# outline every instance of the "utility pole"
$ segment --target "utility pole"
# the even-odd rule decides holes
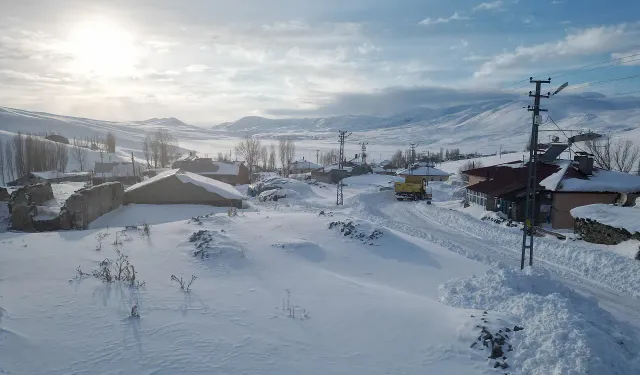
[[[540,98],[550,98],[550,93],[546,95],[541,94],[542,83],[549,84],[552,79],[544,80],[534,80],[530,77],[530,83],[535,83],[535,94],[530,91],[529,96],[534,98],[534,106],[528,106],[528,111],[533,112],[532,117],[532,128],[530,142],[527,190],[527,196],[525,212],[525,220],[523,230],[523,234],[521,260],[521,269],[524,269],[525,264],[526,250],[529,249],[529,266],[532,266],[533,254],[533,239],[537,213],[536,204],[536,197],[538,181],[537,180],[537,162],[538,128],[541,121],[540,112],[545,112],[548,110],[540,108]]]
[[[410,160],[409,171],[411,176],[413,173],[413,165],[415,162],[415,148],[419,145],[415,143],[411,143],[410,146]]]
[[[502,143],[500,146],[499,156],[501,159],[502,151]]]
[[[366,164],[367,153],[366,150],[366,145],[368,145],[368,142],[362,142],[360,143],[361,147],[361,159],[363,164]]]
[[[319,165],[319,150],[320,149],[316,150],[316,164]]]
[[[339,152],[338,169],[341,174],[339,177],[340,178],[337,184],[337,196],[336,205],[343,205],[343,192],[342,173],[344,161],[344,149],[345,139],[353,133],[347,133],[347,131],[339,131],[339,145],[340,143]]]

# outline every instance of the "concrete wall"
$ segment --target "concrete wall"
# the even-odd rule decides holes
[[[111,182],[79,190],[70,197],[67,200],[61,214],[61,225],[62,229],[86,229],[90,223],[99,217],[121,206],[124,201],[124,186],[119,182]]]
[[[486,180],[486,178],[482,177],[469,175],[468,178],[468,184],[467,186],[473,185]]]
[[[194,184],[181,182],[176,176],[171,176],[125,193],[125,204],[133,203],[142,204],[201,204],[224,207],[242,207],[242,200],[231,200],[223,198],[220,196]]]
[[[552,226],[555,229],[570,229],[574,227],[574,218],[570,215],[570,210],[576,207],[597,203],[612,204],[615,200],[618,194],[614,193],[566,193],[556,192],[553,197]]]

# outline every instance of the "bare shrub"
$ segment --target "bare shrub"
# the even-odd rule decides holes
[[[138,309],[138,305],[136,304],[135,303],[132,307],[130,317],[133,318],[138,318],[140,317]]]
[[[177,282],[180,286],[181,290],[182,290],[187,293],[191,291],[191,286],[193,282],[197,279],[197,276],[193,275],[191,276],[191,280],[187,282],[181,278],[177,278],[175,275],[171,275],[171,281],[173,281]]]
[[[115,262],[107,258],[100,263],[98,269],[93,271],[92,275],[106,283],[119,282],[125,282],[131,287],[138,288],[144,286],[145,283],[136,280],[136,274],[135,267],[130,262],[127,255],[123,254],[119,249],[116,249],[117,256]],[[78,267],[79,274],[81,272]]]

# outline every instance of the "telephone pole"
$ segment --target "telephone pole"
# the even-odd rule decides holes
[[[366,150],[366,145],[368,145],[368,142],[362,142],[360,143],[361,147],[361,159],[363,164],[366,164],[367,153]]]
[[[338,183],[337,184],[337,196],[336,205],[343,205],[343,191],[342,174],[344,159],[345,161],[344,154],[344,149],[345,139],[353,133],[347,133],[347,131],[339,131],[339,145],[340,143],[339,152],[338,169],[340,174]]]
[[[316,150],[316,164],[319,165],[319,150],[320,149]]]
[[[415,162],[415,157],[416,155],[415,150],[418,145],[418,144],[415,143],[411,143],[410,146],[410,159],[409,172],[411,176],[413,173],[413,165]]]
[[[534,80],[530,77],[530,83],[535,83],[535,93],[529,91],[529,96],[534,98],[534,106],[528,106],[528,111],[533,112],[532,117],[532,129],[530,139],[530,149],[527,186],[527,197],[525,211],[525,220],[523,228],[523,234],[521,260],[521,269],[524,269],[525,265],[526,250],[529,249],[529,266],[532,266],[533,254],[533,239],[537,216],[536,197],[538,181],[537,180],[537,162],[538,130],[541,120],[540,112],[545,112],[548,110],[540,108],[540,98],[550,98],[550,93],[545,95],[541,94],[541,90],[542,84],[549,84],[552,79],[544,80]]]

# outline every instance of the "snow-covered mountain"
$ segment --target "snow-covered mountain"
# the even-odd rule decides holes
[[[532,101],[524,98],[517,100],[496,100],[466,105],[460,105],[438,109],[418,109],[388,117],[359,116],[355,115],[318,118],[290,119],[270,119],[259,117],[246,117],[234,122],[220,124],[212,129],[227,134],[249,133],[262,137],[272,137],[284,134],[297,135],[314,139],[333,138],[338,130],[353,131],[359,139],[378,144],[407,144],[414,141],[425,147],[458,147],[464,150],[494,150],[502,146],[515,149],[523,148],[531,128],[531,113],[525,109]],[[581,95],[557,96],[543,102],[543,107],[550,109],[543,117],[551,116],[552,120],[569,135],[570,131],[583,131],[590,130],[620,137],[629,137],[640,141],[640,97],[622,97],[610,98],[597,93],[586,93]],[[563,135],[550,119],[542,127],[541,140],[547,139],[547,135]]]

